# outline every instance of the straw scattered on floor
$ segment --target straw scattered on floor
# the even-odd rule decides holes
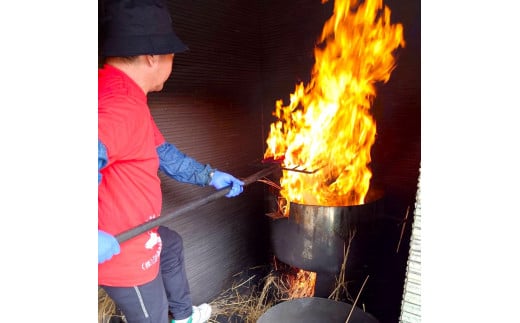
[[[115,303],[113,301],[106,293],[103,288],[98,288],[98,323],[108,323],[113,317],[117,317],[122,318],[122,315],[118,314]]]

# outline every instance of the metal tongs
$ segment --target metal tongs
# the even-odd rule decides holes
[[[306,174],[311,174],[315,173],[321,169],[323,168],[323,166],[316,168],[312,170],[309,170],[300,165],[292,166],[284,166],[283,164],[284,158],[274,159],[273,157],[269,157],[262,160],[262,163],[267,164],[279,164],[281,169],[289,171],[298,172]]]

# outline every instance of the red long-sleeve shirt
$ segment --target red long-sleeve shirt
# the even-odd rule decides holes
[[[158,174],[159,160],[155,149],[165,141],[150,115],[146,95],[138,85],[124,73],[118,69],[106,64],[98,73],[98,136],[107,149],[108,163],[101,171],[102,177],[98,192],[98,228],[111,234],[116,235],[161,215],[162,195]],[[98,281],[99,285],[118,286],[131,286],[144,284],[156,277],[159,269],[159,259],[162,243],[156,229],[151,230],[121,244],[121,253],[98,266]]]

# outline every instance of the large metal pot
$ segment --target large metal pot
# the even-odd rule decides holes
[[[351,233],[355,230],[361,229],[365,230],[376,223],[380,212],[380,200],[383,195],[382,191],[373,191],[367,197],[367,201],[364,205],[341,206],[321,206],[290,203],[289,217],[276,219],[271,222],[271,243],[277,258],[287,264],[308,271],[319,272],[336,273],[340,271],[344,256],[344,248]]]
[[[334,323],[345,323],[352,308],[350,304],[324,298],[312,297],[301,298],[283,302],[272,307],[265,312],[256,323],[315,323],[319,322]],[[349,319],[348,323],[376,323],[380,322],[375,317],[368,313],[363,311],[359,308],[355,307]]]

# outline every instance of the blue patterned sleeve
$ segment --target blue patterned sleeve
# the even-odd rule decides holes
[[[102,178],[101,169],[108,163],[108,159],[107,152],[105,145],[98,139],[98,184],[100,183]]]
[[[205,186],[209,184],[211,178],[210,174],[216,170],[212,168],[208,164],[204,165],[180,151],[172,144],[166,142],[158,147],[157,150],[160,164],[159,169],[170,177],[180,182],[193,184],[201,186]]]

